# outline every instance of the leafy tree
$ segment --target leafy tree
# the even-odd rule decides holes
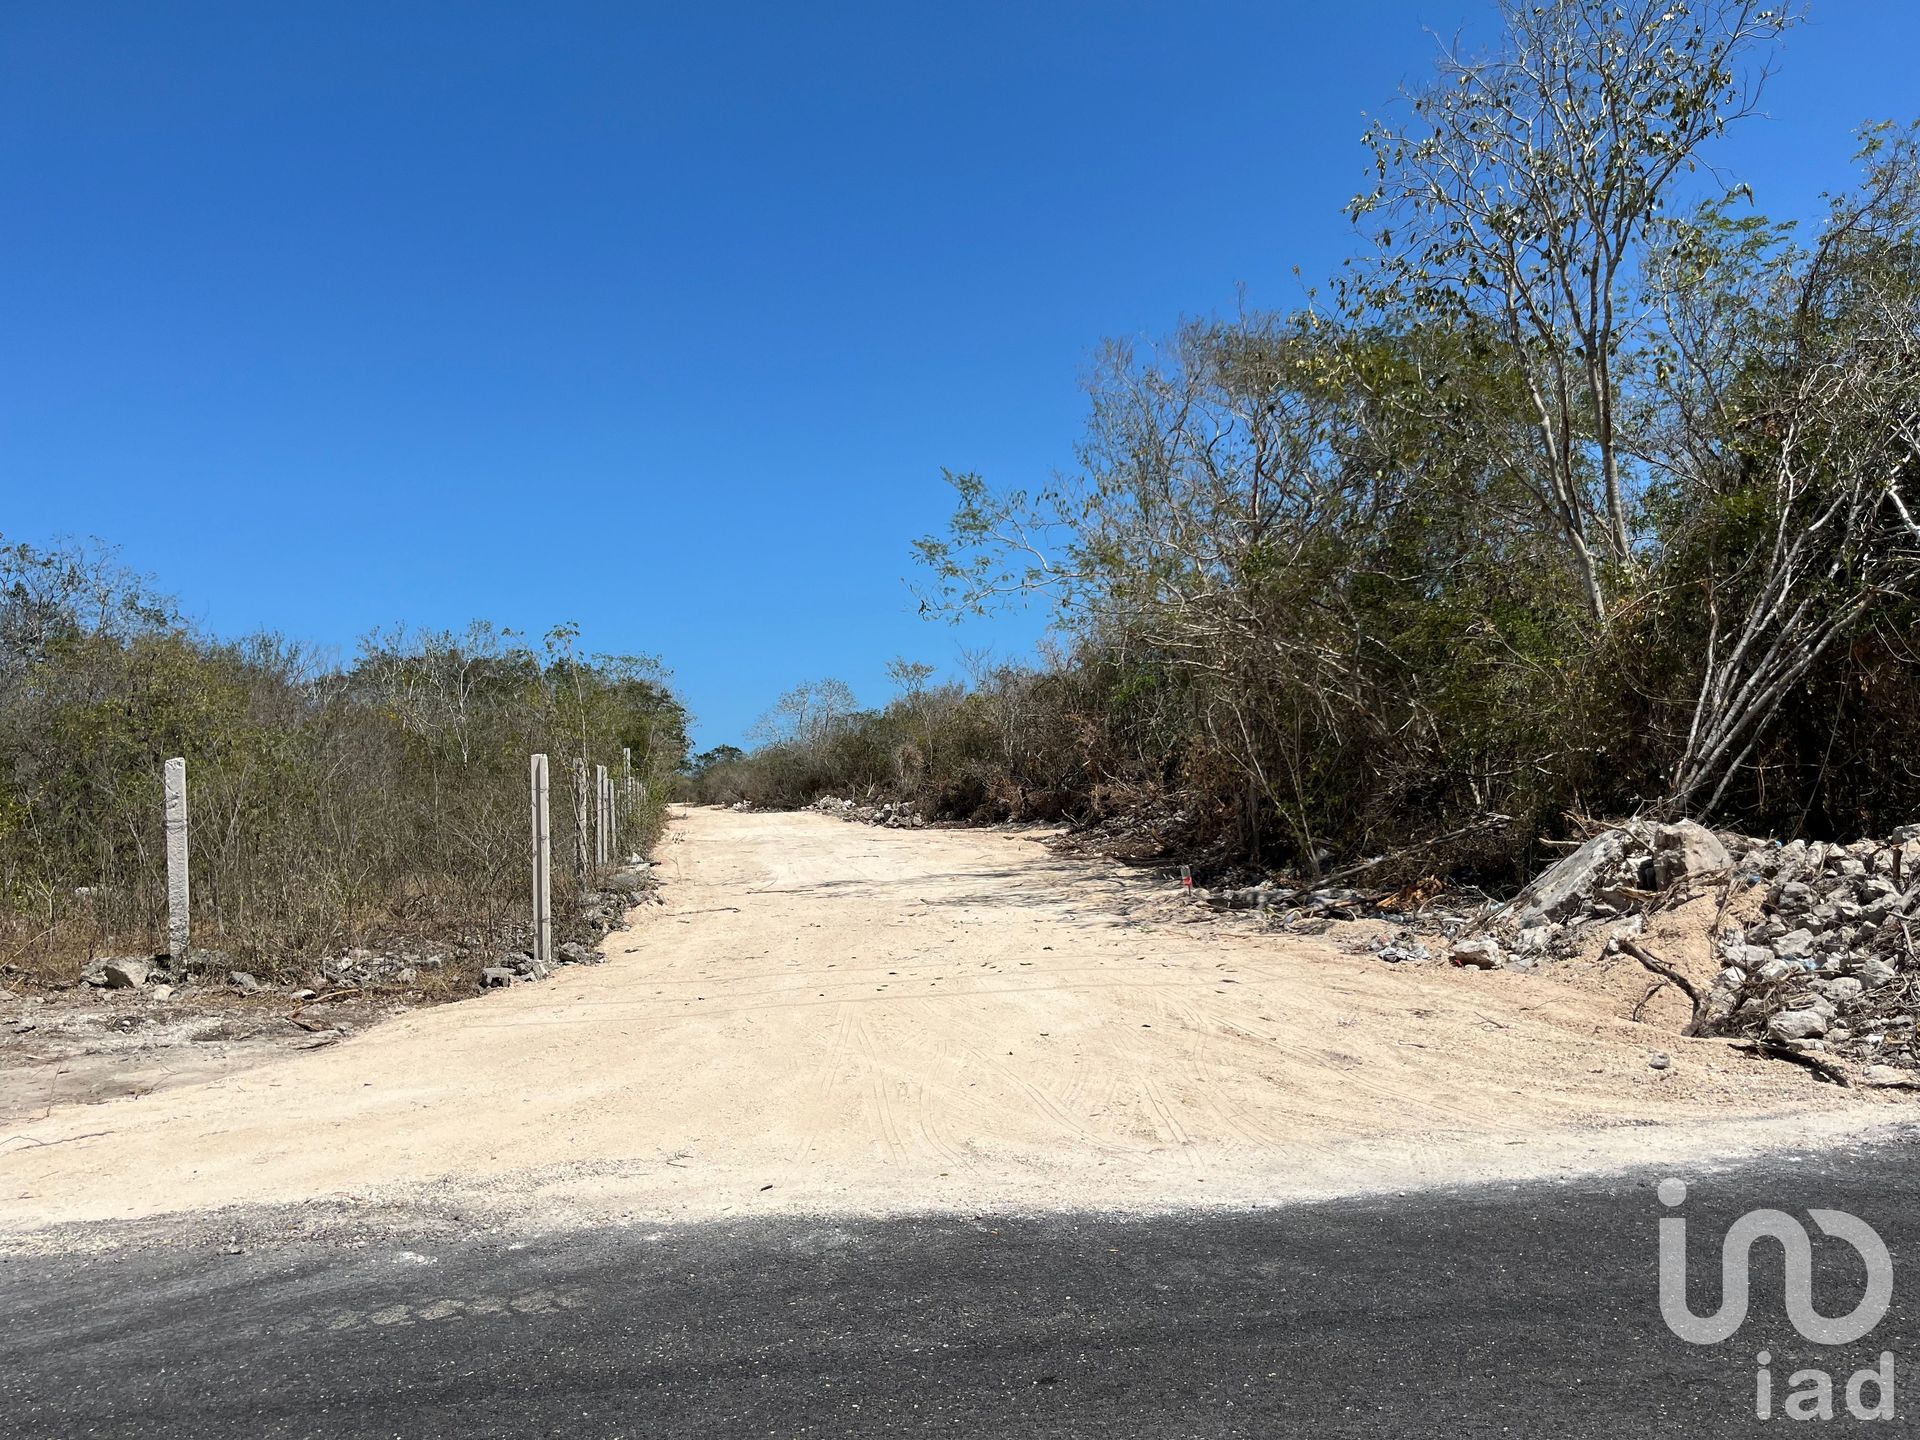
[[[1499,0],[1504,42],[1484,57],[1444,49],[1434,82],[1411,95],[1411,124],[1376,123],[1365,137],[1375,159],[1375,184],[1350,206],[1355,220],[1372,226],[1377,251],[1349,289],[1355,302],[1370,311],[1404,313],[1499,335],[1523,384],[1534,422],[1513,468],[1529,478],[1538,505],[1569,549],[1592,617],[1605,620],[1612,591],[1631,577],[1637,557],[1622,393],[1646,319],[1634,306],[1649,239],[1676,181],[1697,167],[1703,147],[1756,108],[1763,72],[1743,72],[1742,64],[1792,24],[1791,12],[1738,0]],[[1519,438],[1500,428],[1482,438],[1508,444]]]

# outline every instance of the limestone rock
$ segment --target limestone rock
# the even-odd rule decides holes
[[[1452,945],[1451,956],[1452,964],[1458,967],[1470,967],[1489,970],[1500,967],[1503,956],[1501,949],[1497,942],[1487,937],[1458,940]]]
[[[1734,864],[1725,846],[1713,832],[1693,821],[1681,821],[1674,824],[1656,826],[1654,832],[1654,865],[1656,882],[1663,887],[1725,873]]]
[[[107,989],[139,988],[146,983],[151,969],[147,961],[135,959],[108,959],[101,966],[102,982]]]
[[[1823,1035],[1827,1032],[1829,1022],[1826,1016],[1813,1009],[1782,1011],[1773,1016],[1768,1025],[1769,1032],[1777,1039],[1788,1041],[1806,1040]]]

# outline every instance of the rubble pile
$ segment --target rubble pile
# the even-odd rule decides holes
[[[194,949],[178,964],[164,954],[151,957],[94,959],[80,976],[83,984],[101,989],[143,989],[155,999],[166,999],[182,986],[219,986],[246,996],[274,991],[304,1002],[319,993],[412,986],[445,967],[458,967],[462,956],[437,950],[421,951],[400,943],[377,950],[355,947],[336,957],[320,957],[306,963],[300,982],[275,986],[232,964],[232,957],[216,950]],[[597,943],[607,932],[629,928],[625,914],[635,905],[662,902],[648,863],[635,857],[628,866],[602,878],[602,889],[581,896],[580,913],[586,939],[564,941],[555,946],[556,965],[601,963]],[[546,977],[552,970],[536,962],[530,950],[510,950],[496,954],[491,951],[479,974],[482,989]]]
[[[928,823],[911,802],[887,802],[876,805],[859,803],[849,799],[823,796],[812,803],[807,809],[848,821],[899,829],[923,829]]]
[[[651,863],[634,858],[628,866],[602,878],[602,890],[588,892],[580,897],[580,915],[591,941],[561,941],[554,946],[554,967],[537,962],[530,949],[510,953],[481,971],[481,988],[501,987],[523,980],[545,980],[557,967],[600,964],[606,958],[598,952],[598,941],[609,932],[630,928],[625,917],[629,908],[644,903],[664,903],[654,882]]]
[[[1914,1040],[1920,973],[1915,951],[1920,940],[1920,824],[1903,828],[1883,842],[1757,844],[1739,856],[1739,876],[1747,885],[1767,885],[1759,919],[1722,928],[1716,940],[1724,963],[1708,997],[1708,1016],[1716,1032],[1755,1034],[1806,1052],[1836,1047],[1878,1061],[1916,1063]]]
[[[1703,998],[1702,1034],[1745,1035],[1805,1056],[1836,1048],[1855,1058],[1915,1066],[1915,1011],[1920,1008],[1920,968],[1915,959],[1920,933],[1920,825],[1905,826],[1886,839],[1839,843],[1758,840],[1683,822],[1673,825],[1633,823],[1596,834],[1541,875],[1497,915],[1492,925],[1499,963],[1516,964],[1544,954],[1573,954],[1590,928],[1608,926],[1609,947],[1633,950],[1646,915],[1708,889],[1723,897],[1712,943],[1722,967]],[[1486,964],[1488,936],[1454,943],[1454,964]]]
[[[1342,886],[1303,888],[1290,886],[1268,879],[1251,886],[1213,890],[1196,888],[1196,894],[1214,908],[1229,910],[1285,911],[1295,915],[1334,919],[1349,919],[1370,911],[1373,897],[1358,890]]]
[[[1719,835],[1692,821],[1669,825],[1632,823],[1593,836],[1542,874],[1500,911],[1499,922],[1523,953],[1548,949],[1564,929],[1633,914],[1692,884],[1726,877],[1735,867],[1733,855]]]

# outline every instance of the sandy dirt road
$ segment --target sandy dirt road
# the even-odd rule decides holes
[[[392,1020],[340,1045],[147,1096],[57,1108],[0,1139],[0,1230],[18,1237],[53,1224],[330,1198],[397,1207],[420,1202],[545,1223],[710,1217],[761,1212],[1123,1208],[1246,1204],[1456,1181],[1534,1177],[1818,1142],[1904,1118],[1902,1106],[1816,1088],[1804,1073],[1619,1018],[1616,998],[1539,976],[1389,966],[1322,940],[1260,935],[1190,919],[1156,881],[1057,854],[1031,836],[960,830],[889,831],[812,815],[694,811],[679,817],[661,849],[669,901],[610,939],[608,964]],[[1672,1069],[1650,1069],[1649,1049],[1671,1051]]]

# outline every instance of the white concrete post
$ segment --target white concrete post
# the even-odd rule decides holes
[[[189,831],[185,759],[176,757],[164,763],[164,801],[168,920],[168,954],[177,962],[185,962],[190,946]]]
[[[617,866],[620,862],[620,856],[618,840],[620,807],[620,795],[613,778],[610,773],[605,783],[608,816],[607,833],[608,863]]]
[[[607,766],[601,765],[596,767],[596,823],[595,827],[596,863],[603,868],[608,864],[610,836],[610,818],[609,811],[610,789]]]
[[[590,836],[589,799],[587,761],[583,758],[577,758],[575,764],[574,789],[574,802],[576,829],[576,855],[578,870],[583,881],[591,870],[593,853]]]
[[[553,962],[551,898],[551,844],[549,802],[549,767],[547,754],[532,754],[530,771],[533,887],[534,957],[537,962],[549,965]]]

